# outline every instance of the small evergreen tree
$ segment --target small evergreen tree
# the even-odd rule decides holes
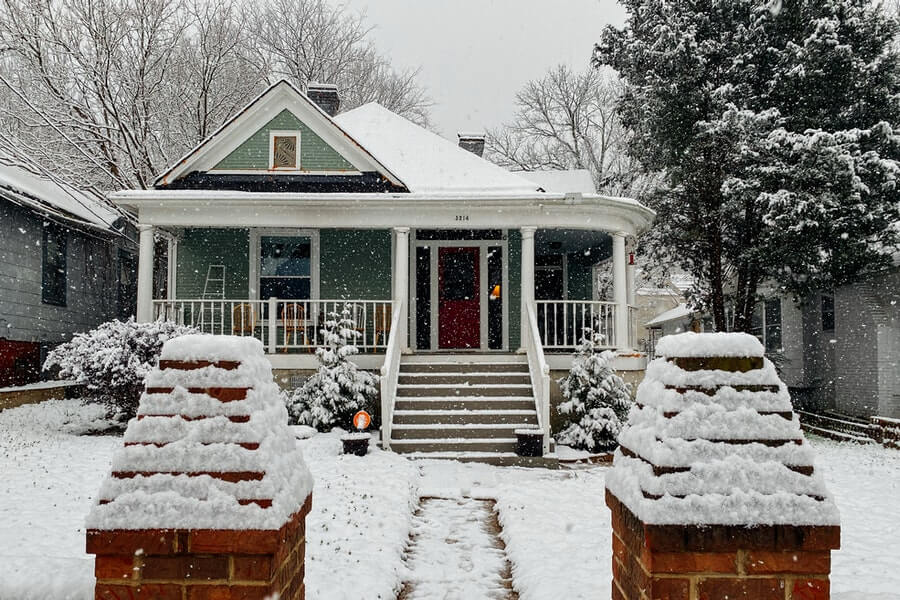
[[[615,372],[611,366],[614,354],[607,350],[601,350],[602,334],[585,327],[585,335],[577,348],[569,374],[559,381],[564,401],[558,408],[559,412],[570,417],[570,424],[556,435],[557,442],[579,449],[595,452],[615,447],[616,439],[626,420],[632,403],[629,386]]]
[[[340,314],[333,312],[329,313],[322,330],[323,342],[315,351],[319,364],[316,372],[299,388],[288,397],[287,406],[293,423],[312,426],[321,431],[327,431],[336,426],[349,426],[353,415],[358,411],[370,409],[376,394],[377,375],[359,369],[349,358],[359,352],[354,342],[361,334],[357,330],[348,305],[344,305]]]

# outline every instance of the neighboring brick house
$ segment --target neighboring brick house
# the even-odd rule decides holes
[[[134,314],[136,261],[134,240],[128,238],[124,229],[132,229],[118,212],[96,197],[50,179],[37,168],[29,169],[8,157],[0,156],[0,387],[30,383],[40,378],[42,360],[49,348],[112,318]]]

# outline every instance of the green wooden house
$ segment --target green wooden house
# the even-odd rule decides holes
[[[325,314],[347,305],[359,331],[360,366],[381,371],[384,446],[411,451],[460,452],[504,452],[514,426],[533,422],[549,433],[550,369],[565,369],[585,326],[601,330],[623,369],[643,369],[642,358],[633,352],[627,241],[648,226],[654,213],[634,200],[597,195],[582,173],[512,173],[481,158],[479,136],[461,135],[457,145],[373,103],[337,115],[340,100],[334,86],[312,85],[305,94],[285,80],[269,88],[157,179],[152,189],[116,192],[112,201],[136,213],[139,225],[138,319],[173,319],[215,333],[257,336],[265,345],[275,369],[294,371],[315,368],[314,349]],[[441,445],[427,428],[417,428],[404,398],[422,398],[416,406],[443,407],[440,398],[462,397],[502,404],[505,393],[526,413],[481,424],[460,422],[459,438],[477,441]],[[612,294],[600,298],[597,274],[612,271]],[[154,237],[169,240],[164,255],[154,251]]]

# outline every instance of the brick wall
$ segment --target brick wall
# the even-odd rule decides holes
[[[302,600],[304,595],[305,519],[312,503],[308,497],[301,510],[279,530],[263,531],[181,530],[87,531],[87,552],[96,555],[95,570],[96,583],[95,599],[100,600],[238,600],[262,600],[278,592],[280,600]]]
[[[645,524],[607,490],[606,501],[612,513],[613,541],[613,600],[828,600],[830,591],[830,550],[839,544],[839,528],[835,526],[802,527],[796,526],[662,526]]]

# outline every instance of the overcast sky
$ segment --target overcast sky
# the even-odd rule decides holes
[[[575,68],[584,68],[588,63],[593,45],[605,24],[623,25],[625,10],[613,0],[331,0],[366,14],[368,23],[375,27],[372,35],[376,46],[398,67],[421,67],[420,79],[434,102],[431,112],[434,130],[455,141],[457,131],[481,131],[510,119],[514,110],[514,95],[526,82],[540,76],[557,63],[565,63]]]

